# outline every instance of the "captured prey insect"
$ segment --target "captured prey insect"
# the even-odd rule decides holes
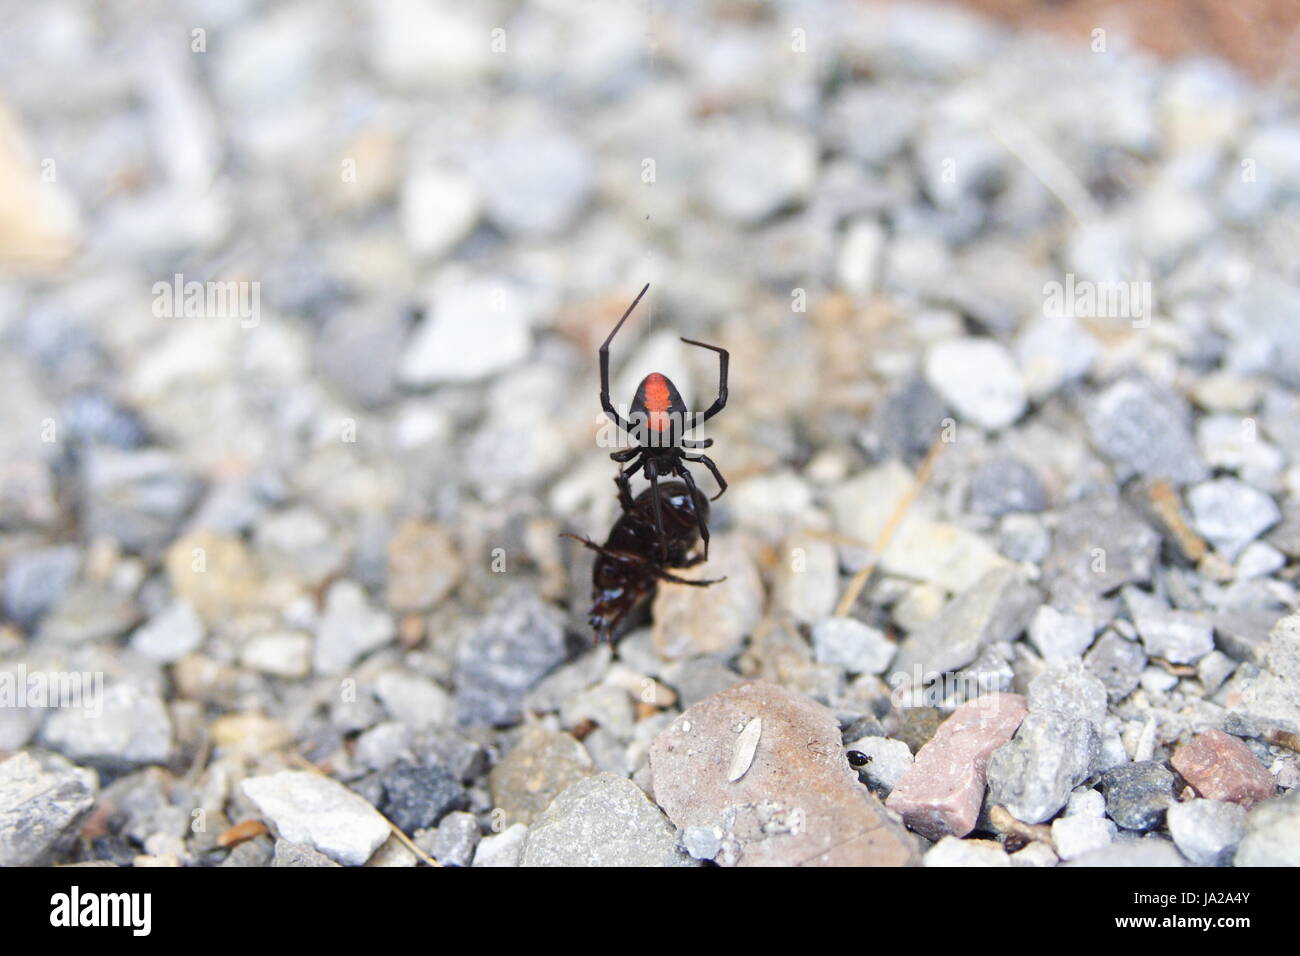
[[[627,434],[635,444],[609,456],[621,465],[632,462],[629,468],[621,470],[617,479],[621,496],[629,495],[628,479],[642,469],[653,492],[661,477],[677,476],[694,492],[695,482],[684,462],[699,462],[708,468],[719,485],[718,498],[726,490],[727,484],[714,462],[707,456],[690,452],[712,446],[713,439],[694,440],[683,437],[693,424],[692,415],[674,384],[663,374],[651,371],[637,388],[629,413],[630,422],[621,418],[611,402],[609,375],[609,349],[611,342],[650,286],[648,282],[620,319],[599,350],[602,408],[616,426]],[[727,385],[729,353],[720,347],[682,337],[683,342],[716,352],[719,356],[719,389],[713,404],[698,417],[698,424],[707,422],[725,407],[728,393]],[[650,497],[661,562],[668,562],[669,536],[666,532],[660,496],[653,493]],[[709,536],[706,509],[696,509],[698,531],[704,547],[704,560],[708,557]]]
[[[593,569],[593,603],[589,613],[589,621],[595,633],[595,642],[612,641],[619,626],[628,615],[653,594],[659,580],[705,588],[726,579],[690,580],[672,574],[671,569],[689,568],[704,561],[703,555],[689,556],[699,537],[698,529],[708,516],[708,500],[698,489],[679,481],[669,481],[645,490],[634,500],[621,485],[619,497],[624,510],[614,525],[604,545],[599,545],[587,538],[566,534],[597,553]],[[667,558],[660,557],[660,542],[666,544]]]

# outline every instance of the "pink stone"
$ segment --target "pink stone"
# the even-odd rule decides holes
[[[1274,778],[1253,754],[1242,740],[1218,730],[1209,730],[1178,748],[1171,761],[1172,765],[1202,798],[1234,802],[1248,807],[1274,795],[1276,786]]]
[[[962,838],[974,828],[982,805],[986,784],[986,766],[992,753],[1011,739],[1027,712],[1025,698],[1019,694],[999,693],[980,697],[961,705],[940,726],[932,739],[919,750],[911,767],[907,769],[885,804],[899,813],[910,828],[934,841],[948,834]]]

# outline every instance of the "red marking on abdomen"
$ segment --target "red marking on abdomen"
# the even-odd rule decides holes
[[[653,430],[662,431],[668,427],[670,419],[666,413],[670,407],[670,396],[667,379],[661,373],[652,373],[645,379],[645,406],[648,413],[649,425]]]

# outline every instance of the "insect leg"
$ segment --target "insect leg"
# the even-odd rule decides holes
[[[682,578],[672,574],[660,568],[656,568],[654,572],[657,577],[663,580],[679,584],[701,587],[705,587],[725,581],[726,577],[715,579],[705,579],[695,580]]]
[[[633,508],[633,498],[630,491],[629,478],[642,468],[645,463],[645,458],[641,457],[630,469],[624,471],[621,467],[618,475],[614,479],[618,488],[618,495],[621,507],[625,513]]]

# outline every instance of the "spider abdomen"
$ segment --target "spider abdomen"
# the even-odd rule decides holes
[[[643,379],[638,388],[631,407],[630,417],[634,427],[644,432],[643,444],[674,444],[675,436],[685,431],[687,409],[676,387],[667,376],[653,371]]]

